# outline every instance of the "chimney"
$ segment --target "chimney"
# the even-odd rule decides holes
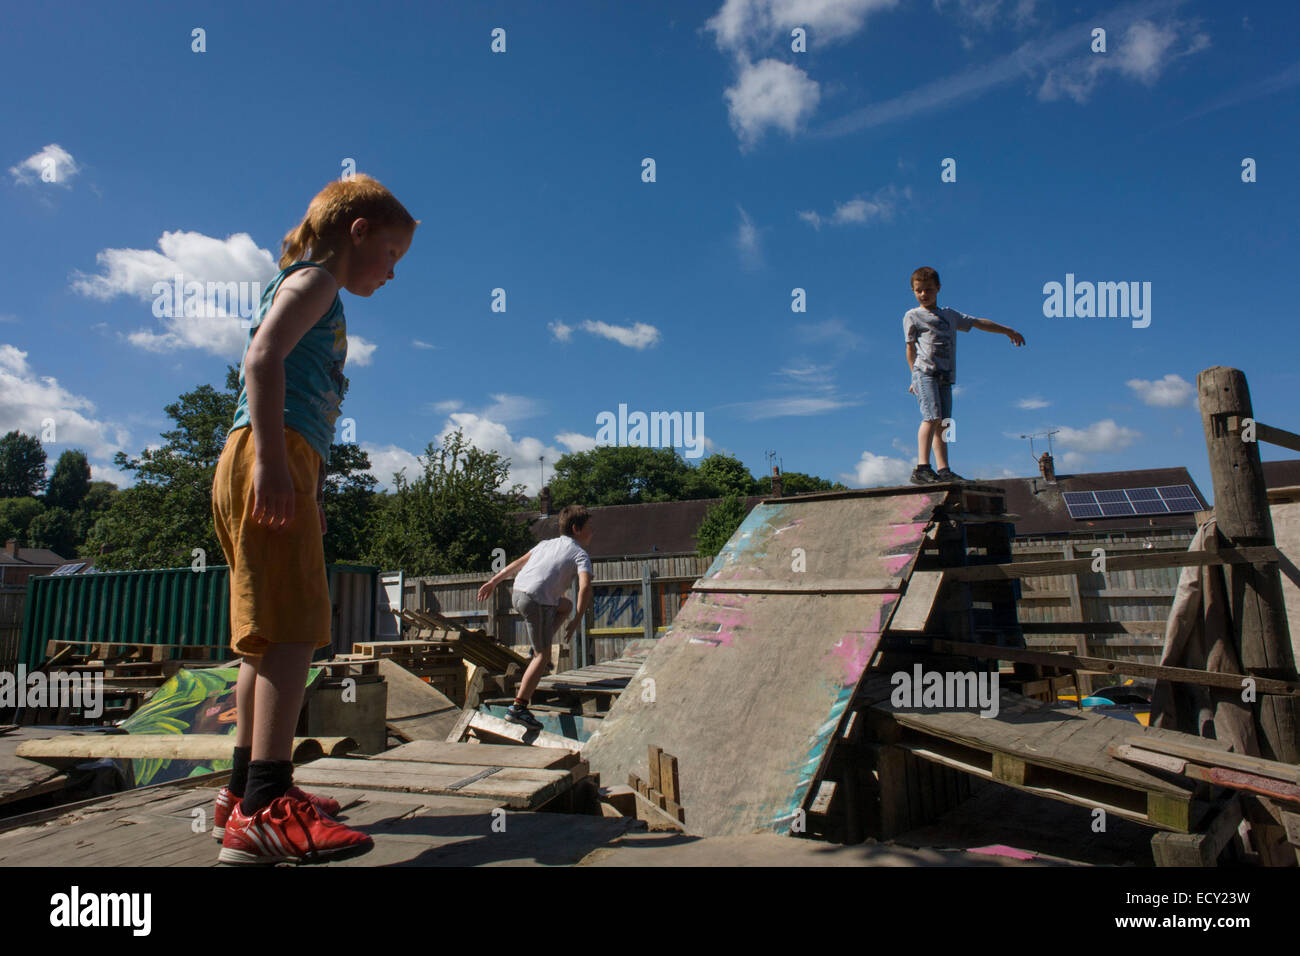
[[[772,495],[775,497],[783,496],[783,485],[782,478],[777,467],[773,465],[772,474]]]
[[[551,492],[549,486],[544,486],[541,490],[539,496],[539,508],[541,516],[546,516],[550,514],[552,505]]]
[[[10,556],[16,558],[18,551],[18,544],[17,539],[11,538],[5,542],[5,550]]]
[[[1040,470],[1043,478],[1049,483],[1056,483],[1056,477],[1053,458],[1050,453],[1044,452],[1039,460]]]

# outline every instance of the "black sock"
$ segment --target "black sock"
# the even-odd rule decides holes
[[[285,793],[292,784],[293,765],[291,761],[250,760],[245,793],[241,802],[241,812],[246,816],[251,816]]]
[[[234,747],[233,752],[233,763],[228,787],[234,796],[242,798],[246,788],[252,751],[251,747]]]

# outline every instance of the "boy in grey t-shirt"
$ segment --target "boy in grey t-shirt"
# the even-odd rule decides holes
[[[478,600],[484,601],[501,581],[514,578],[512,605],[525,621],[534,653],[522,677],[514,701],[506,714],[506,719],[533,729],[541,729],[543,725],[527,708],[540,679],[549,669],[553,630],[574,611],[562,640],[566,645],[592,602],[592,564],[585,548],[589,546],[592,536],[589,512],[581,506],[569,505],[559,515],[560,536],[543,541],[492,577],[478,592]],[[579,586],[576,608],[564,595],[577,575]]]
[[[908,365],[913,377],[909,391],[917,396],[922,419],[918,432],[918,461],[910,480],[915,484],[965,480],[949,469],[946,444],[943,435],[944,423],[952,415],[952,386],[955,382],[956,355],[956,332],[974,328],[1007,335],[1015,346],[1025,345],[1024,337],[1017,331],[989,320],[970,316],[952,309],[940,309],[936,303],[940,284],[937,271],[929,267],[920,267],[913,272],[911,282],[919,307],[908,311],[903,319]],[[931,468],[929,460],[932,445],[939,471]]]

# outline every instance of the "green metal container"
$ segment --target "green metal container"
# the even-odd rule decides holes
[[[46,647],[50,640],[75,640],[90,643],[130,643],[214,647],[230,646],[229,567],[219,564],[201,572],[185,568],[36,576],[28,579],[19,660],[32,670],[46,660]],[[332,565],[327,568],[332,606],[332,651],[350,651],[352,642],[373,639],[380,568],[370,566]]]

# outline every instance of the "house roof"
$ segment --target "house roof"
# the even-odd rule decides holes
[[[989,484],[1003,487],[1006,492],[1006,512],[1018,516],[1014,520],[1016,536],[1088,534],[1116,531],[1141,531],[1153,529],[1196,529],[1195,513],[1131,516],[1088,519],[1071,518],[1062,493],[1142,488],[1157,486],[1190,485],[1203,509],[1209,506],[1185,467],[1059,475],[1055,484],[1050,484],[1041,477],[989,480]]]
[[[42,548],[17,548],[17,556],[10,555],[6,547],[0,545],[0,564],[16,566],[55,567],[65,564],[67,560],[50,549]]]
[[[1270,461],[1262,462],[1266,488],[1276,488],[1300,486],[1300,459],[1290,459],[1292,460]]]
[[[589,508],[593,530],[593,539],[588,552],[592,558],[604,558],[656,554],[696,554],[697,546],[694,535],[709,508],[723,499],[714,498],[598,507]],[[553,537],[559,534],[558,511],[532,523],[531,528],[536,541]],[[751,510],[764,497],[754,496],[746,499],[746,511]]]

